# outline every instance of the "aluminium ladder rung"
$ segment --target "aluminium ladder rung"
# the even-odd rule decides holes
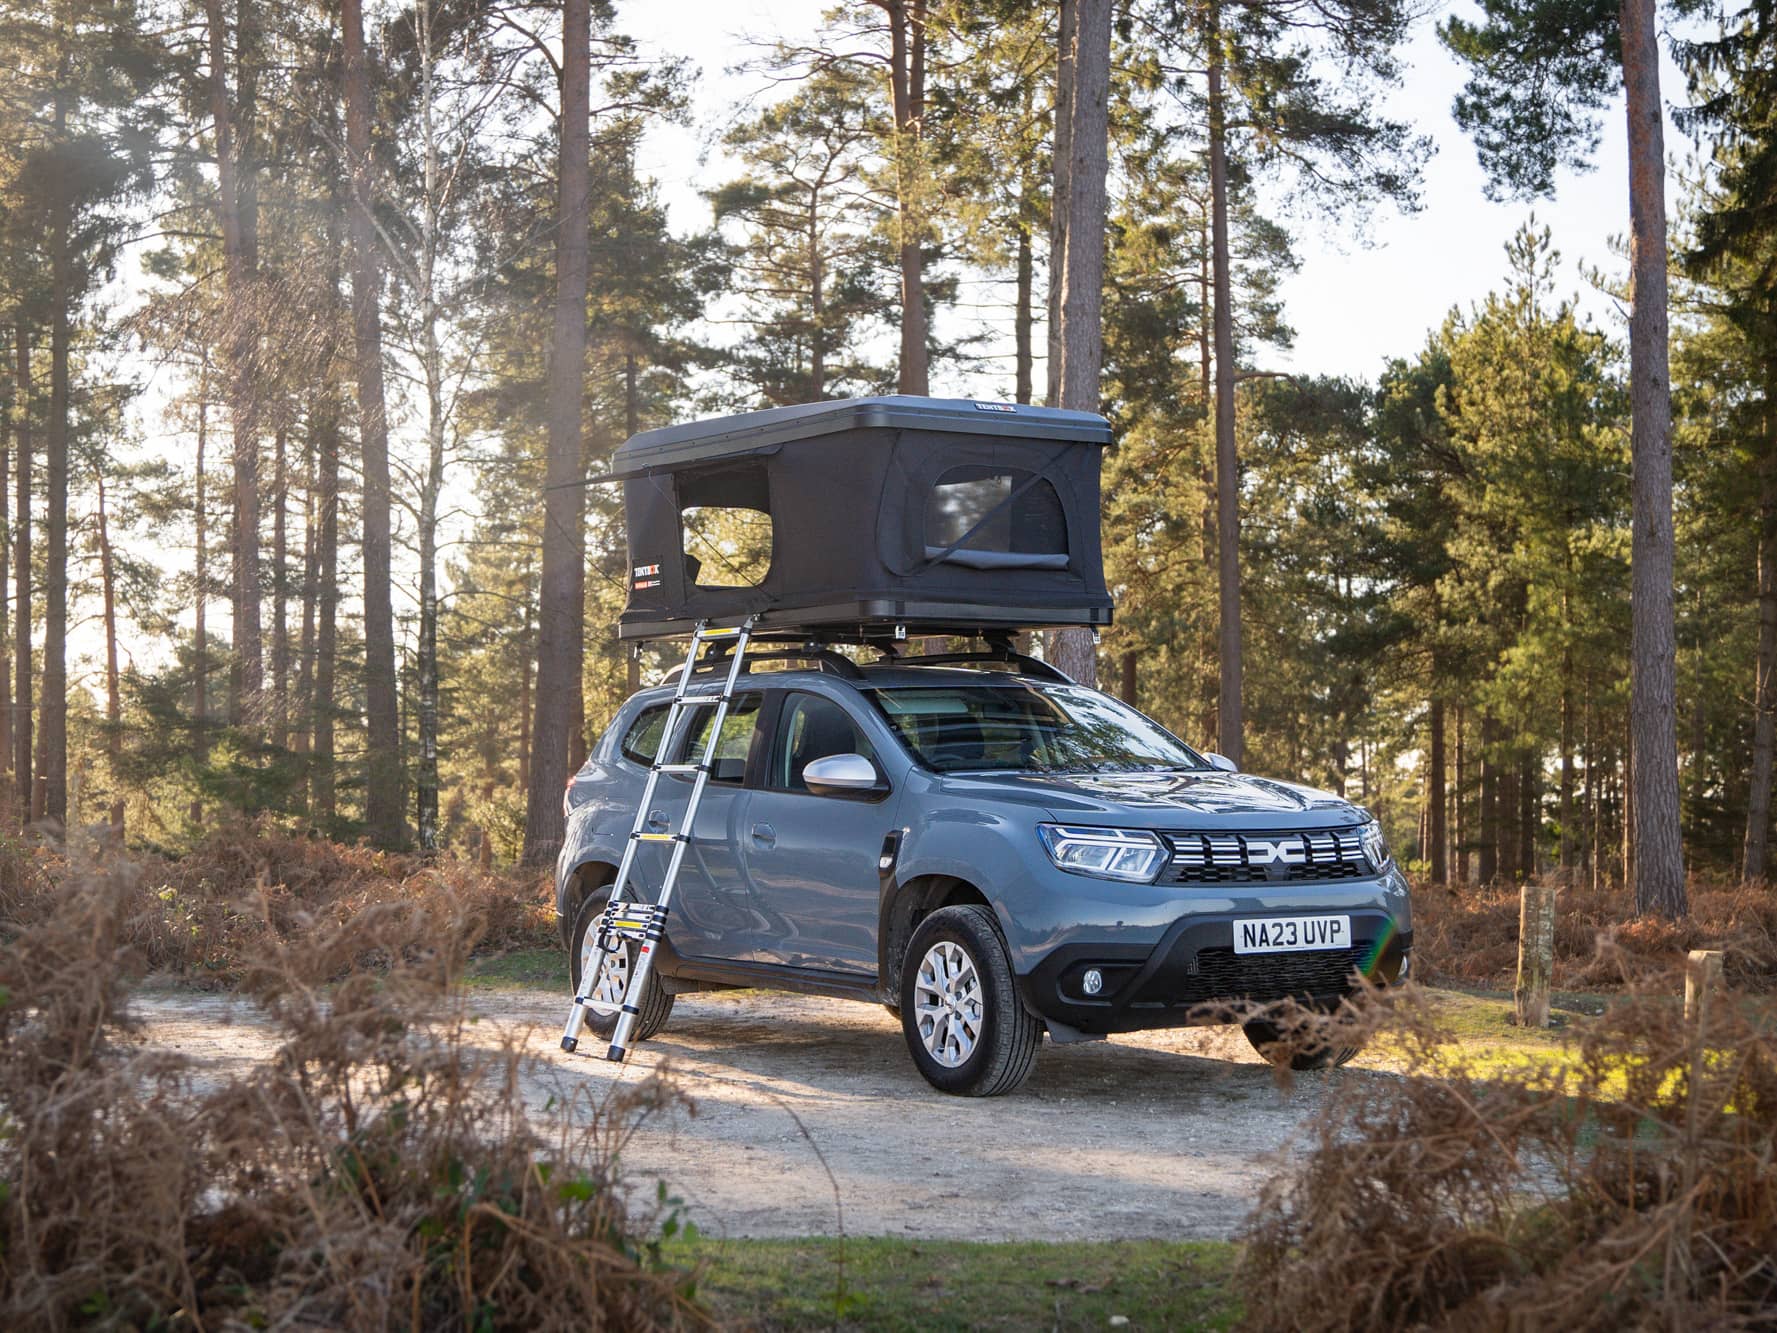
[[[652,974],[655,944],[663,939],[665,923],[704,791],[713,773],[722,731],[736,694],[755,617],[750,617],[740,626],[714,629],[699,624],[675,691],[669,724],[662,729],[620,866],[612,886],[613,900],[627,888],[639,843],[671,844],[672,850],[654,904],[610,901],[599,925],[594,954],[582,983],[589,985],[601,973],[606,957],[626,939],[638,943],[635,966],[626,981],[606,1059],[622,1063],[640,1010],[635,1001]],[[660,774],[695,776],[678,830],[648,831],[645,826]],[[668,762],[666,756],[679,730],[676,724],[687,706],[711,704],[717,708],[697,762]],[[734,639],[732,655],[721,655],[725,672],[718,689],[691,690],[692,678],[702,646],[714,639]],[[575,994],[561,1044],[563,1051],[574,1052],[592,996]]]

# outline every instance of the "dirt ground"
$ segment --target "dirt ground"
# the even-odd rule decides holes
[[[539,990],[476,992],[468,1002],[490,1031],[523,1030],[538,1059],[527,1075],[526,1100],[541,1123],[586,1100],[563,1094],[668,1067],[696,1109],[644,1124],[624,1152],[625,1177],[651,1197],[658,1179],[688,1203],[688,1214],[707,1235],[757,1237],[845,1234],[991,1240],[1227,1237],[1239,1225],[1263,1180],[1343,1080],[1389,1076],[1356,1070],[1298,1075],[1286,1094],[1235,1029],[1206,1029],[1134,1035],[1097,1043],[1044,1047],[1030,1082],[1011,1096],[983,1100],[948,1097],[928,1088],[911,1063],[897,1020],[882,1009],[849,1002],[757,992],[682,995],[667,1029],[620,1066],[557,1049],[567,997]],[[251,1007],[225,997],[145,990],[133,1002],[150,1043],[175,1050],[216,1076],[272,1053],[274,1036]]]

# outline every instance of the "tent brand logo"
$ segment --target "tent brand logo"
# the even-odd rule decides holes
[[[1274,840],[1247,838],[1245,844],[1249,862],[1254,866],[1269,866],[1275,864],[1284,866],[1302,864],[1307,857],[1303,840],[1298,835],[1282,839]]]
[[[1016,407],[1011,404],[975,401],[973,405],[978,410],[987,412],[1016,413]]]
[[[633,572],[634,577],[641,578],[658,575],[661,568],[657,563],[634,567]]]

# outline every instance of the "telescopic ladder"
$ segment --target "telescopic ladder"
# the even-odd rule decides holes
[[[630,940],[638,945],[605,1059],[618,1062],[625,1060],[639,1011],[638,1001],[652,973],[656,948],[663,935],[675,886],[694,830],[696,816],[710,776],[754,624],[753,616],[737,627],[711,628],[706,620],[698,622],[644,788],[607,906],[597,924],[597,945],[592,957],[582,967],[578,993],[574,996],[561,1043],[561,1049],[573,1053],[607,958]],[[668,864],[655,902],[626,901],[624,897],[640,846],[652,843],[671,843]],[[659,780],[662,774],[692,777],[691,789],[679,830],[648,831],[647,824]],[[715,710],[697,762],[667,763],[678,729],[690,709],[713,704]],[[711,677],[694,680],[700,653],[707,645],[732,645],[719,692],[710,692]]]

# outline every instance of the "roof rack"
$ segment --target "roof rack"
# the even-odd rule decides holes
[[[807,661],[846,680],[859,681],[865,679],[862,665],[834,649],[843,644],[882,652],[881,664],[901,666],[932,666],[1001,663],[1015,668],[1021,674],[1065,684],[1076,683],[1056,666],[1016,650],[1008,633],[998,629],[982,629],[972,633],[951,632],[938,637],[982,638],[988,646],[982,651],[901,656],[897,646],[906,639],[895,636],[853,634],[845,631],[815,630],[803,635],[755,635],[753,641],[764,644],[785,643],[786,647],[755,652],[750,646],[743,654],[742,672],[750,672],[753,663],[768,661]],[[693,673],[725,669],[732,647],[732,641],[714,642],[692,669]],[[685,669],[682,664],[670,670],[661,683],[670,683]]]

